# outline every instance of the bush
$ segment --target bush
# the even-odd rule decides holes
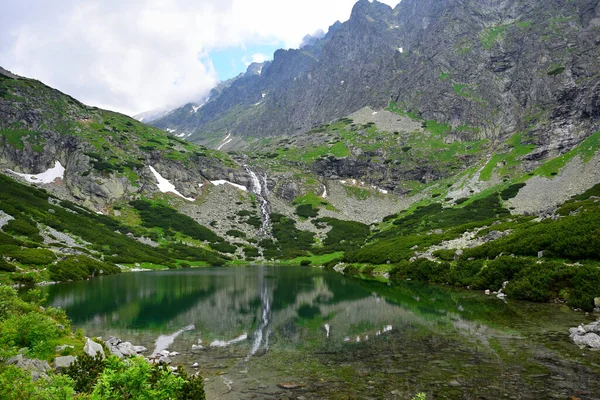
[[[453,261],[454,259],[454,255],[456,254],[456,250],[454,249],[441,249],[433,252],[433,255],[441,260],[446,261]]]
[[[73,381],[75,390],[80,393],[91,393],[96,382],[101,373],[104,371],[105,365],[102,354],[98,352],[94,358],[85,353],[81,354],[83,355],[78,356],[76,361],[67,368],[64,373],[70,377]]]
[[[0,366],[0,398],[4,400],[23,400],[27,399],[46,400],[66,400],[76,398],[73,388],[73,383],[69,377],[61,375],[49,374],[48,379],[39,379],[33,382],[31,372],[19,368],[13,365],[8,366]]]
[[[12,219],[4,226],[1,228],[6,232],[15,235],[24,236],[36,242],[43,242],[43,238],[40,236],[38,228],[31,221],[24,219]]]
[[[226,233],[227,235],[238,238],[244,238],[247,236],[244,232],[237,230],[228,230]]]
[[[81,280],[90,278],[94,276],[103,274],[107,275],[119,273],[121,272],[120,268],[111,263],[100,262],[85,256],[79,255],[77,256],[70,256],[49,267],[50,274],[50,278],[55,281]]]
[[[125,399],[173,399],[178,397],[182,390],[185,383],[183,377],[173,375],[165,366],[152,366],[142,357],[135,357],[123,361],[114,356],[109,356],[105,362],[105,368],[99,377],[92,393],[92,399],[112,399],[116,400]]]
[[[200,241],[207,241],[215,243],[223,242],[223,238],[221,238],[209,229],[199,224],[192,218],[180,213],[173,209],[163,205],[152,203],[146,200],[136,200],[129,203],[139,211],[141,216],[143,225],[150,228],[155,227],[160,227],[164,229],[171,229],[174,231],[182,233],[190,237]]]
[[[306,218],[310,218],[318,216],[318,209],[312,207],[312,205],[308,204],[301,204],[303,205],[298,205],[296,209],[296,214],[301,217]]]
[[[0,255],[0,271],[11,272],[12,272],[16,271],[16,267],[13,265],[9,263],[3,258]]]
[[[308,260],[304,259],[306,260],[301,260],[300,265],[303,266],[307,266],[311,265],[311,260]]]
[[[29,249],[15,249],[4,253],[5,256],[12,258],[23,264],[30,265],[45,265],[49,264],[55,260],[55,256],[53,252],[49,250],[43,249]]]
[[[225,243],[211,243],[210,246],[213,249],[223,253],[229,253],[234,254],[237,249],[237,247],[231,244],[227,243],[223,242]]]
[[[531,266],[536,262],[531,259],[512,257],[500,257],[492,261],[489,261],[486,266],[483,267],[475,277],[471,285],[472,285],[474,289],[487,289],[498,290],[502,288],[503,282],[510,281],[517,273],[526,268]]]

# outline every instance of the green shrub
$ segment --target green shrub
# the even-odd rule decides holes
[[[77,360],[66,369],[64,373],[70,377],[73,381],[75,390],[80,393],[91,393],[98,378],[105,368],[105,364],[101,353],[97,353],[95,357],[92,357],[85,353],[77,356]]]
[[[308,260],[304,259],[306,260],[301,260],[300,265],[303,266],[307,266],[311,265],[311,260]]]
[[[215,243],[223,242],[223,239],[218,236],[211,230],[199,224],[192,218],[182,214],[171,208],[163,205],[155,204],[145,200],[136,200],[129,203],[139,211],[141,216],[143,225],[150,228],[155,227],[160,227],[164,229],[171,229],[174,231],[179,232],[200,241],[207,241]]]
[[[509,281],[519,272],[525,268],[529,267],[536,262],[531,259],[512,257],[500,257],[492,261],[489,261],[479,272],[471,284],[474,289],[488,289],[497,290],[501,289],[504,282]]]
[[[31,372],[19,368],[13,365],[8,366],[4,365],[0,365],[0,398],[4,400],[23,400],[27,399],[46,400],[69,400],[77,397],[73,389],[73,383],[69,377],[61,375],[52,374],[46,379],[39,379],[33,382]]]
[[[311,204],[301,204],[296,207],[296,214],[301,217],[306,218],[310,218],[318,216],[318,212],[319,210],[315,208],[313,208]]]
[[[14,235],[25,236],[36,242],[43,242],[43,238],[39,235],[39,230],[30,220],[18,218],[9,221],[2,229],[6,232]]]
[[[505,201],[510,199],[516,197],[516,196],[521,188],[525,187],[527,185],[524,183],[520,183],[512,185],[511,186],[504,190],[500,193],[500,197]]]
[[[238,238],[244,238],[247,236],[244,232],[237,230],[228,230],[226,233],[227,235]]]
[[[55,281],[81,280],[90,278],[90,277],[103,274],[107,275],[119,273],[121,272],[120,268],[112,263],[100,262],[85,256],[80,255],[76,256],[69,256],[53,265],[49,266],[50,278]]]
[[[12,264],[8,262],[2,257],[0,255],[0,271],[11,272],[12,272],[16,271],[16,267]]]
[[[30,265],[45,265],[49,264],[55,260],[55,256],[53,252],[49,250],[43,249],[30,249],[26,248],[24,249],[15,249],[4,253],[5,256],[12,258],[23,264]]]
[[[105,368],[100,375],[92,393],[92,400],[119,399],[175,399],[182,390],[185,383],[184,379],[171,373],[166,367],[150,365],[143,357],[135,357],[122,361],[115,356],[109,356],[105,362]]]
[[[456,254],[456,250],[454,249],[441,249],[433,252],[433,255],[439,259],[445,261],[453,261],[454,259],[454,255]]]
[[[213,249],[223,253],[234,253],[237,249],[237,247],[231,244],[223,242],[224,243],[211,243],[210,246]]]

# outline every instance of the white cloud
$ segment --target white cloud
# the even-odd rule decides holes
[[[168,105],[174,106],[186,101],[197,100],[216,84],[216,74],[208,56],[212,50],[247,44],[282,42],[288,47],[298,47],[306,34],[321,29],[325,30],[337,20],[347,20],[355,0],[305,0],[301,2],[278,0],[164,0],[4,0],[0,17],[0,65],[18,74],[35,78],[72,95],[86,103],[132,114]],[[252,54],[252,61],[264,61],[273,55]],[[400,0],[383,0],[393,6]]]

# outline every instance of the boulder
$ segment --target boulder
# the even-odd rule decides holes
[[[600,336],[594,333],[588,333],[584,335],[576,335],[572,338],[575,344],[581,347],[585,347],[587,346],[596,349],[600,349]]]
[[[102,359],[106,358],[102,345],[93,341],[89,338],[87,338],[86,343],[83,350],[88,355],[92,357],[96,357],[96,356],[99,352],[102,356]]]
[[[147,348],[143,346],[134,346],[135,351],[139,354],[143,353],[147,351]]]
[[[168,356],[164,356],[164,355],[158,359],[158,363],[162,363],[169,364],[171,363],[171,361]]]
[[[594,297],[594,303],[596,308],[600,308],[600,297],[596,297],[595,299]]]
[[[54,368],[57,372],[61,372],[68,367],[77,360],[77,357],[71,356],[59,356],[61,357],[56,357],[54,360]]]
[[[192,345],[192,352],[196,352],[198,351],[205,350],[204,346],[199,344],[200,345]]]
[[[123,355],[128,357],[137,355],[137,352],[134,346],[129,342],[122,342],[118,344],[118,349]]]
[[[48,372],[52,370],[48,362],[42,360],[36,359],[29,359],[25,357],[21,354],[18,355],[7,360],[7,365],[14,365],[22,369],[26,370],[30,372],[34,381],[40,378],[46,378]]]
[[[137,355],[137,351],[135,347],[129,342],[122,342],[119,338],[111,336],[105,343],[112,354],[120,358],[128,357]]]

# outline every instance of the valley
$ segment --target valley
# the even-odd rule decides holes
[[[167,110],[145,112],[134,117],[88,105],[37,80],[0,69],[0,295],[8,308],[24,318],[45,319],[53,335],[24,343],[20,319],[11,320],[0,308],[1,360],[20,354],[51,363],[58,356],[83,356],[84,335],[106,338],[113,336],[150,349],[166,335],[188,374],[185,391],[206,391],[208,398],[410,398],[424,392],[428,398],[597,398],[600,342],[594,330],[579,349],[568,329],[593,322],[600,311],[600,36],[600,6],[592,0],[503,2],[404,0],[393,8],[377,1],[359,0],[347,21],[334,23],[324,35],[296,49],[278,49],[271,61],[248,63],[246,72],[218,84],[203,100]],[[63,343],[75,343],[77,350],[57,350]],[[48,294],[48,309],[39,308]]]

